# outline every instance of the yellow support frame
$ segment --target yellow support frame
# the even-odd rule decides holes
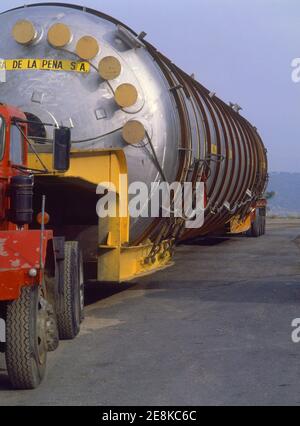
[[[65,180],[70,179],[87,182],[96,186],[104,181],[113,184],[116,189],[116,205],[113,206],[117,213],[115,217],[110,216],[104,219],[99,218],[98,231],[98,241],[97,280],[104,282],[121,282],[128,281],[140,276],[154,272],[159,269],[171,265],[172,249],[175,241],[171,240],[164,241],[154,247],[152,242],[148,240],[137,246],[130,246],[129,241],[129,234],[130,218],[128,212],[128,172],[126,158],[122,149],[102,149],[104,150],[72,151],[70,161],[70,167],[68,171],[61,173],[54,171],[52,167],[52,153],[40,153],[39,156],[49,170],[49,174]],[[29,167],[40,170],[40,163],[34,154],[29,154]],[[126,210],[126,215],[119,215],[119,209],[121,202]],[[122,180],[119,179],[122,174]]]
[[[232,234],[238,234],[243,233],[247,231],[251,228],[251,213],[243,220],[242,221],[238,215],[233,217],[230,221],[230,231],[228,231]]]

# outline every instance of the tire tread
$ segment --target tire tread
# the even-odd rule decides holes
[[[7,305],[6,328],[6,364],[12,386],[17,389],[34,389],[39,385],[41,378],[37,377],[36,373],[33,368],[30,328],[32,320],[31,316],[32,312],[33,293],[37,289],[34,287],[23,287],[20,298]]]
[[[74,257],[78,258],[78,242],[74,241],[69,241],[65,243],[64,278],[64,288],[63,303],[63,307],[62,311],[57,314],[57,319],[59,334],[60,339],[65,340],[71,340],[75,338],[79,333],[79,329],[78,325],[74,324],[73,309],[73,294],[74,288],[72,288],[72,264]]]

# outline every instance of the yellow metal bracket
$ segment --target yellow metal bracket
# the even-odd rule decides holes
[[[241,220],[239,215],[234,216],[230,221],[230,231],[228,231],[232,234],[239,234],[248,231],[251,227],[251,214],[249,214],[245,219]]]
[[[155,246],[153,251],[153,242],[148,240],[136,246],[130,245],[129,231],[130,223],[128,208],[128,172],[126,158],[122,149],[102,149],[104,150],[72,151],[69,170],[64,173],[55,172],[52,168],[52,153],[39,153],[40,158],[49,170],[49,174],[65,181],[70,179],[91,184],[95,187],[106,183],[112,185],[115,189],[115,205],[110,206],[117,215],[109,215],[104,218],[99,218],[98,229],[98,238],[97,279],[102,282],[122,282],[130,280],[142,275],[148,274],[171,264],[174,240],[166,240]],[[34,154],[29,155],[29,167],[36,169],[40,168],[40,163]]]

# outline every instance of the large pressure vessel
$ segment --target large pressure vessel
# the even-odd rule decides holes
[[[233,215],[245,217],[264,191],[267,175],[266,151],[257,131],[239,112],[237,105],[228,105],[180,69],[145,40],[145,33],[137,34],[125,25],[115,19],[89,8],[67,4],[48,3],[23,6],[0,14],[1,39],[0,44],[0,57],[6,61],[6,83],[0,84],[0,102],[16,105],[32,120],[71,127],[73,147],[81,150],[116,147],[124,148],[129,168],[129,182],[143,181],[150,187],[151,182],[166,180],[170,182],[198,179],[206,182],[207,200],[204,226],[199,229],[186,230],[180,237],[185,238],[208,234],[223,228]],[[160,232],[165,220],[157,218],[136,218],[131,220],[131,243],[137,243],[149,238],[153,240]],[[32,135],[47,144],[53,137],[53,128],[41,125],[32,129]],[[150,138],[154,153],[142,139],[145,134]]]

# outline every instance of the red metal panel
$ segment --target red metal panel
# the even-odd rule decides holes
[[[22,287],[30,285],[36,285],[38,278],[33,278],[29,277],[28,273],[28,269],[20,269],[18,270],[12,270],[0,271],[0,301],[9,301],[18,299],[20,295]]]
[[[0,300],[12,300],[19,297],[21,286],[28,285],[39,284],[41,280],[40,271],[41,235],[41,230],[20,230],[16,231],[0,231]],[[45,262],[48,241],[53,239],[53,232],[48,230],[44,232],[42,242],[42,261]],[[31,268],[35,268],[38,272],[37,277],[33,278],[29,277],[28,273]]]

